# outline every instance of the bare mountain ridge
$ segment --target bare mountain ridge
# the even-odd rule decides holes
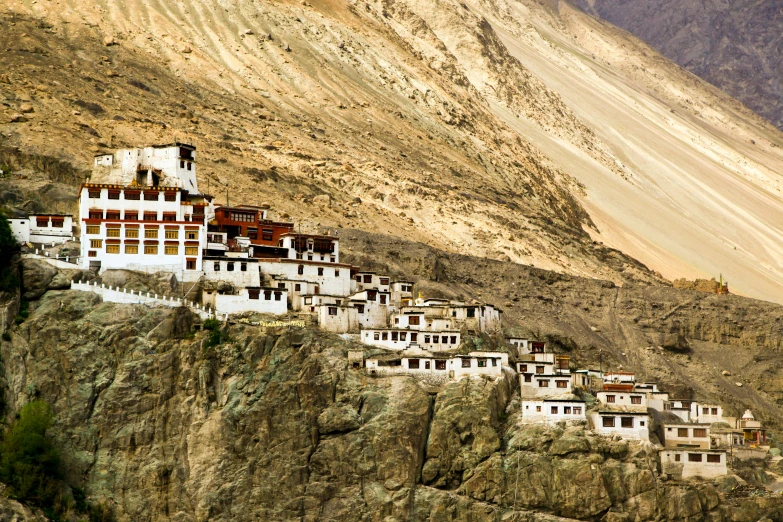
[[[775,0],[757,1],[686,1],[650,0],[643,1],[605,0],[576,0],[577,4],[588,12],[596,15],[638,36],[675,62],[739,99],[780,128],[783,124],[783,85],[780,80],[783,73],[783,10]]]
[[[228,182],[232,201],[269,202],[282,214],[315,226],[347,226],[394,234],[451,251],[467,252],[613,281],[660,280],[628,259],[617,261],[600,242],[623,251],[669,278],[726,275],[733,290],[771,300],[783,300],[779,276],[779,168],[783,163],[781,134],[748,109],[664,59],[643,44],[563,3],[545,5],[534,2],[412,2],[216,3],[196,1],[173,4],[130,2],[101,4],[72,0],[57,5],[10,3],[5,10],[8,30],[0,37],[9,65],[0,125],[7,142],[27,152],[60,157],[84,169],[97,149],[176,139],[192,140],[201,150],[200,182],[224,199]],[[32,107],[26,122],[10,122],[26,103]],[[331,206],[312,204],[312,197],[324,193],[331,196]]]

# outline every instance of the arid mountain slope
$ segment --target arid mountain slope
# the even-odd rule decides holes
[[[669,278],[724,274],[735,291],[782,302],[778,173],[783,165],[782,135],[743,106],[665,60],[640,42],[564,3],[445,1],[215,3],[203,0],[175,3],[68,1],[6,4],[2,42],[9,71],[0,87],[6,98],[0,128],[10,143],[30,152],[63,157],[85,168],[94,149],[184,138],[201,147],[201,183],[222,194],[229,182],[232,201],[266,202],[310,226],[349,226],[395,234],[449,250],[467,252],[621,282],[635,279],[656,280],[629,260],[606,265],[607,250],[595,240],[624,251]],[[326,192],[333,198],[331,209],[312,205],[312,196]],[[22,114],[30,121],[10,123],[26,104],[35,112]]]
[[[779,127],[783,127],[783,86],[780,81],[783,74],[783,9],[777,0],[702,1],[698,0],[654,0],[636,1],[614,0],[576,0],[580,7],[636,35],[685,68],[717,86],[743,102]]]

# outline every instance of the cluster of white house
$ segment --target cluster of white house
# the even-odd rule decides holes
[[[564,421],[586,421],[595,432],[608,436],[617,436],[627,439],[649,441],[651,433],[655,433],[661,444],[660,455],[662,472],[675,478],[686,479],[692,477],[713,478],[727,473],[727,454],[736,448],[757,447],[766,443],[766,430],[748,409],[740,419],[724,417],[722,406],[693,401],[672,399],[654,383],[640,383],[633,372],[602,372],[590,370],[570,370],[570,357],[546,352],[544,343],[530,342],[520,339],[510,339],[521,355],[515,366],[520,379],[522,418],[527,423],[556,423]],[[597,400],[597,405],[589,405],[573,392],[578,388],[592,392]]]
[[[484,332],[500,328],[500,310],[488,304],[413,298],[413,283],[366,271],[340,261],[339,240],[335,235],[296,233],[294,223],[269,220],[268,206],[216,206],[212,196],[200,192],[196,176],[196,148],[185,142],[121,150],[95,156],[90,179],[79,188],[79,217],[75,227],[71,216],[34,215],[12,221],[12,227],[19,240],[26,243],[59,243],[79,237],[81,254],[76,261],[81,267],[101,273],[114,268],[148,273],[170,272],[181,282],[199,283],[201,303],[221,316],[248,312],[284,314],[290,311],[313,316],[322,328],[337,333],[358,334],[364,344],[400,351],[412,349],[438,352],[458,348],[465,332]],[[441,362],[433,362],[433,367],[441,368]]]

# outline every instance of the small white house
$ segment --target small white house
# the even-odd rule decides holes
[[[20,243],[30,243],[47,245],[64,243],[74,238],[73,223],[73,219],[71,215],[61,214],[34,214],[24,217],[13,217],[9,219],[10,228],[15,239]]]
[[[635,384],[636,379],[635,376],[635,372],[612,371],[614,372],[605,372],[603,378],[605,384]]]
[[[214,290],[203,290],[202,299],[204,304],[216,310],[217,314],[234,314],[250,312],[280,315],[287,313],[287,293],[285,289],[257,287],[239,288],[234,294],[221,294]]]
[[[500,377],[502,373],[502,367],[507,365],[507,354],[500,352],[471,352],[467,355],[438,355],[419,349],[417,345],[412,347],[397,356],[371,356],[366,359],[366,366],[368,374],[375,376],[406,375],[431,375],[451,379],[458,379],[468,376],[481,376]]]
[[[315,293],[332,295],[349,296],[351,288],[350,265],[327,262],[290,259],[272,259],[264,258],[259,260],[259,268],[262,274],[268,275],[275,279],[306,281],[310,283],[315,283]]]
[[[665,423],[660,425],[660,439],[665,448],[669,449],[678,448],[690,448],[711,449],[710,434],[710,424],[703,424],[685,423],[679,424]]]
[[[663,474],[669,476],[674,479],[683,480],[695,477],[706,479],[713,479],[727,474],[727,459],[726,451],[717,450],[684,449],[662,449],[660,453],[661,470]]]
[[[663,404],[664,410],[679,417],[684,422],[692,422],[696,420],[691,417],[692,408],[691,410],[692,401],[686,400],[669,400]]]
[[[528,423],[544,423],[553,424],[562,421],[586,421],[586,407],[583,401],[575,399],[544,399],[542,400],[524,400],[521,405],[522,411],[522,421]]]
[[[427,350],[436,352],[457,349],[461,342],[461,333],[457,331],[423,332],[393,328],[374,328],[372,329],[362,329],[360,338],[362,343],[392,350],[402,350],[413,344]]]
[[[634,440],[649,440],[649,432],[650,420],[647,412],[637,411],[619,411],[603,409],[592,414],[590,418],[593,430],[600,434],[608,436],[618,435],[624,438]]]
[[[646,409],[648,406],[647,401],[647,397],[645,393],[631,393],[608,391],[600,391],[596,393],[596,397],[601,405],[628,407],[640,409]]]
[[[525,353],[529,353],[529,349],[528,345],[530,340],[523,338],[510,337],[506,338],[506,342],[517,349],[519,354]]]
[[[725,422],[723,415],[723,410],[720,405],[712,404],[705,404],[695,402],[691,404],[691,408],[690,419],[696,422],[710,424],[720,422]]]
[[[520,391],[521,397],[549,397],[572,393],[572,385],[570,375],[525,373],[520,375]]]

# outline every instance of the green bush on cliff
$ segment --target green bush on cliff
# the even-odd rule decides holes
[[[229,340],[228,334],[220,329],[220,323],[217,319],[211,318],[204,321],[203,326],[209,333],[204,345],[205,350],[206,349],[217,346]]]
[[[7,217],[0,211],[0,291],[14,291],[21,285],[18,276],[11,268],[11,260],[13,256],[19,249],[19,245],[13,235]]]
[[[11,494],[18,499],[38,505],[45,508],[54,508],[59,502],[61,487],[60,458],[59,453],[46,436],[46,432],[53,419],[53,414],[48,404],[41,400],[35,400],[22,407],[19,417],[6,434],[0,446],[0,480],[9,486]]]

